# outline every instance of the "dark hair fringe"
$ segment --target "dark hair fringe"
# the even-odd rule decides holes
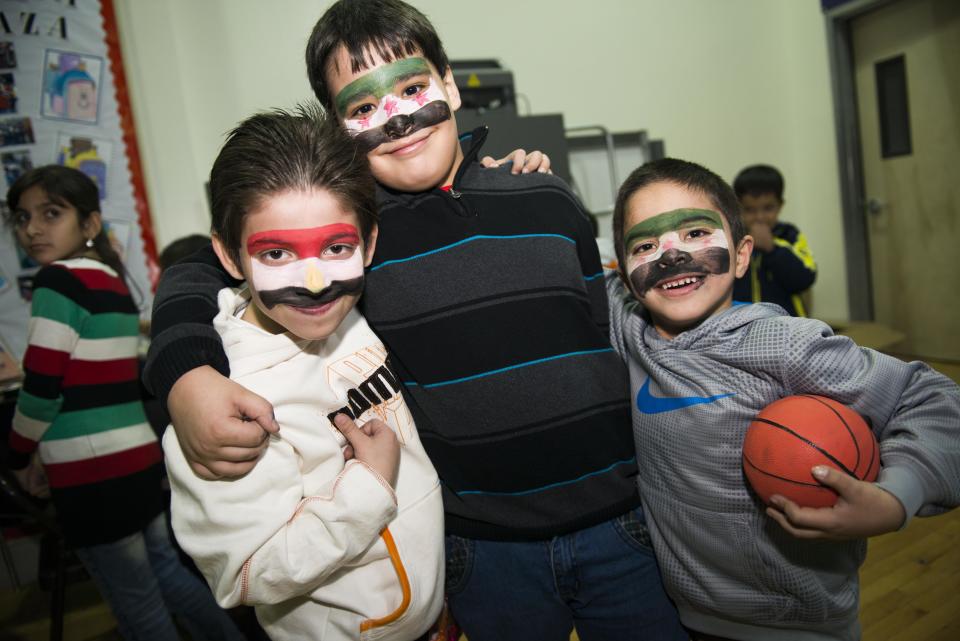
[[[671,158],[664,158],[644,164],[632,172],[620,187],[615,205],[613,220],[614,246],[621,271],[625,270],[625,250],[623,246],[625,234],[624,226],[627,202],[631,196],[639,190],[653,184],[664,182],[673,183],[691,190],[705,194],[726,219],[730,227],[734,247],[738,246],[746,233],[741,219],[739,202],[731,187],[715,173],[704,167],[692,162]]]
[[[211,170],[210,181],[212,232],[220,238],[234,263],[239,266],[243,218],[267,197],[291,190],[326,189],[345,207],[357,215],[362,237],[366,243],[377,220],[375,185],[366,156],[334,118],[326,116],[319,104],[298,105],[294,111],[276,110],[257,114],[243,121],[230,133]]]
[[[740,171],[733,181],[733,188],[737,197],[741,199],[744,195],[759,196],[765,194],[774,194],[778,201],[783,202],[784,180],[780,172],[772,165],[759,164],[747,167]]]
[[[312,88],[317,98],[328,111],[334,111],[334,102],[326,76],[336,65],[335,57],[341,45],[347,50],[353,74],[372,65],[370,54],[374,52],[387,62],[420,53],[443,75],[450,63],[438,34],[424,14],[410,5],[399,0],[339,0],[328,9],[317,22],[309,39],[306,51],[307,74]]]

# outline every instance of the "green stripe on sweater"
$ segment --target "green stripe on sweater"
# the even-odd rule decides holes
[[[60,410],[63,400],[62,396],[52,399],[44,398],[36,396],[22,389],[18,395],[17,406],[21,414],[34,420],[49,423],[53,421],[57,416]]]
[[[38,288],[33,293],[31,312],[32,316],[44,318],[64,324],[78,331],[83,318],[90,313],[78,305],[71,299],[56,291],[48,288]]]
[[[128,403],[61,413],[45,435],[43,441],[70,438],[103,432],[140,423],[146,422],[142,404],[139,400]]]
[[[90,339],[113,338],[135,336],[139,333],[138,317],[134,314],[118,312],[110,312],[91,314],[68,297],[48,288],[41,288],[34,292],[32,311],[33,316],[40,317],[62,323],[72,328],[80,334],[81,338]]]

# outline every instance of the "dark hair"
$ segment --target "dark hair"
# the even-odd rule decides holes
[[[7,207],[4,214],[8,225],[14,225],[14,217],[22,195],[32,187],[39,186],[51,201],[62,206],[66,205],[75,208],[81,225],[85,223],[93,213],[100,211],[99,191],[95,182],[80,170],[59,165],[46,165],[29,170],[20,176],[10,188],[7,194]],[[106,230],[106,225],[102,224],[99,232],[93,239],[93,247],[102,261],[114,270],[122,279],[126,279],[126,271],[120,257],[111,245]]]
[[[740,171],[733,182],[733,189],[738,199],[746,195],[757,196],[765,194],[774,194],[779,201],[783,202],[784,181],[782,175],[774,166],[758,164],[746,168]]]
[[[687,161],[670,158],[665,158],[646,163],[631,173],[620,188],[615,205],[613,220],[613,230],[615,250],[621,270],[625,269],[625,257],[623,244],[625,235],[624,225],[627,201],[636,191],[656,183],[669,182],[706,195],[713,204],[726,219],[730,227],[734,247],[738,247],[745,234],[740,214],[740,206],[735,194],[728,184],[716,174],[703,166]]]
[[[210,237],[202,234],[193,234],[188,236],[180,238],[168,244],[161,252],[158,257],[158,264],[161,272],[165,270],[177,262],[203,248],[210,244]]]
[[[327,73],[335,68],[335,57],[340,46],[345,48],[350,58],[351,71],[355,73],[372,65],[369,54],[375,52],[388,62],[421,52],[442,76],[449,65],[448,59],[438,35],[425,15],[410,5],[399,0],[339,0],[324,13],[315,25],[308,42],[306,52],[307,75],[316,97],[328,111],[334,111],[334,104],[326,77]]]
[[[266,197],[286,191],[319,188],[329,191],[344,208],[356,213],[365,244],[377,220],[375,185],[366,157],[333,117],[326,117],[317,105],[298,107],[295,112],[280,110],[255,115],[240,123],[231,133],[213,164],[210,179],[212,230],[221,240],[236,265],[240,266],[239,253],[244,217]]]

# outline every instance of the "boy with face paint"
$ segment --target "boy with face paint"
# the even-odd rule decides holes
[[[611,336],[615,349],[629,362],[634,430],[643,499],[664,582],[694,640],[821,641],[858,639],[858,571],[866,549],[865,537],[896,530],[914,515],[931,516],[960,503],[960,388],[922,363],[906,363],[859,346],[815,320],[789,317],[775,304],[732,304],[733,281],[748,267],[753,241],[744,231],[735,194],[717,175],[694,163],[666,158],[640,167],[627,178],[619,193],[614,211],[614,234],[621,272],[606,276],[611,308]],[[867,417],[880,443],[882,469],[877,483],[861,482],[832,468],[812,468],[810,482],[832,487],[841,497],[833,508],[801,508],[780,496],[767,509],[745,484],[741,459],[743,436],[755,415],[773,401],[795,393],[831,396]]]
[[[366,160],[338,125],[314,110],[302,109],[296,114],[281,112],[256,115],[241,123],[229,136],[210,173],[213,249],[228,274],[246,282],[246,288],[225,287],[218,292],[219,311],[213,323],[229,362],[232,379],[270,400],[283,432],[271,438],[257,466],[243,477],[224,482],[202,479],[193,472],[171,426],[165,434],[163,446],[171,488],[172,523],[180,546],[193,558],[222,606],[253,605],[263,629],[275,640],[380,638],[407,641],[423,636],[442,608],[442,500],[437,476],[423,448],[383,346],[354,307],[364,284],[364,264],[368,264],[378,238],[373,183]]]
[[[316,25],[307,47],[308,76],[318,98],[365,150],[378,185],[379,231],[376,250],[366,273],[362,312],[388,350],[425,447],[442,480],[446,523],[447,593],[453,613],[471,641],[529,639],[567,641],[574,626],[582,641],[617,639],[679,640],[688,638],[662,588],[640,507],[624,365],[609,343],[608,310],[599,257],[590,220],[566,185],[553,176],[481,169],[477,157],[487,130],[472,131],[461,149],[454,114],[461,102],[439,37],[421,12],[398,0],[351,0],[334,3]],[[179,436],[198,455],[190,457],[230,475],[250,469],[261,438],[255,424],[236,424],[226,435],[215,434],[214,396],[235,399],[236,411],[270,426],[270,406],[225,386],[207,367],[197,367],[177,382],[169,398]],[[203,321],[197,294],[221,286],[216,278],[202,285],[195,266],[168,272],[159,290],[153,329],[165,340],[154,343],[147,378],[161,397],[188,368],[209,364],[225,371],[216,337],[209,341],[203,328],[170,321]],[[206,394],[191,399],[191,381],[204,386]]]

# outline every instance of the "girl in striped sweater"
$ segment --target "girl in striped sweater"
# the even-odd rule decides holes
[[[9,440],[8,466],[27,491],[39,493],[40,463],[47,476],[51,497],[67,544],[73,547],[112,609],[125,639],[178,639],[171,611],[196,639],[243,639],[229,617],[218,607],[205,585],[181,564],[167,533],[160,482],[162,457],[158,441],[146,419],[140,399],[137,362],[138,312],[123,279],[124,269],[103,228],[97,186],[79,170],[53,165],[33,169],[20,177],[8,191],[6,215],[20,245],[42,267],[35,276],[23,382]]]

